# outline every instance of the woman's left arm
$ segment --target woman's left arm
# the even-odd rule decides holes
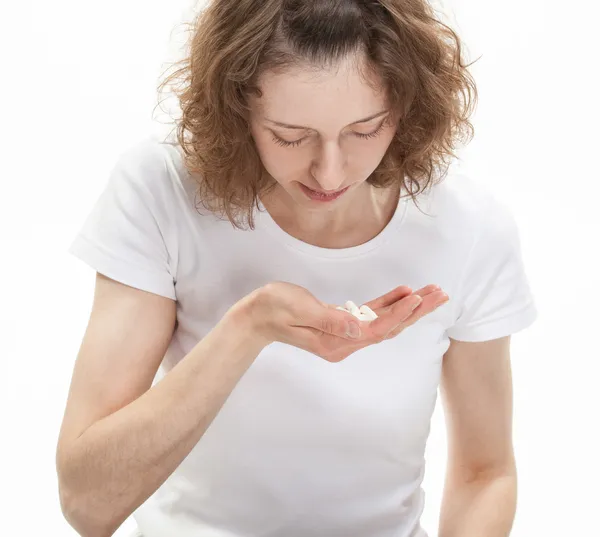
[[[516,468],[512,440],[512,380],[510,362],[510,336],[483,342],[465,342],[451,339],[451,344],[444,356],[440,389],[448,435],[448,463],[440,518],[439,537],[506,537],[510,534],[516,510],[517,484]]]

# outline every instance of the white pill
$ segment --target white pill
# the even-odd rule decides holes
[[[350,311],[355,317],[359,314],[360,314],[360,310],[356,304],[351,301],[347,301],[345,304],[346,309]]]
[[[347,312],[351,314],[356,318],[361,321],[372,321],[378,318],[377,314],[370,309],[369,307],[364,305],[359,308],[353,301],[348,301],[345,303],[345,307],[337,306],[336,309],[338,310]]]
[[[359,310],[364,315],[370,320],[374,320],[378,318],[377,314],[367,306],[366,305],[362,305]]]

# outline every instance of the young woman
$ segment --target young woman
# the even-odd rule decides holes
[[[474,179],[449,171],[457,142],[473,136],[469,119],[477,92],[462,58],[459,36],[438,20],[425,0],[214,0],[196,19],[188,58],[164,83],[182,82],[176,92],[183,112],[172,140],[145,139],[120,156],[105,190],[70,250],[98,272],[93,308],[75,367],[56,454],[62,509],[69,523],[84,537],[110,536],[132,513],[144,537],[422,537],[424,453],[437,392],[441,388],[448,430],[449,457],[439,536],[508,536],[515,512],[516,474],[511,435],[510,335],[531,325],[537,314],[522,263],[518,231],[510,210]],[[349,300],[369,306],[379,317],[369,322],[336,308]]]

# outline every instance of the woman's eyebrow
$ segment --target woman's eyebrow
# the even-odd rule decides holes
[[[265,120],[280,127],[289,129],[308,130],[312,129],[309,127],[294,125],[289,124],[272,120],[265,118]],[[384,110],[366,118],[358,120],[350,124],[351,125],[368,122],[381,116],[387,113],[389,110]]]

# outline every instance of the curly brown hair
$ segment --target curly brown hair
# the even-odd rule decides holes
[[[260,196],[275,184],[265,171],[250,133],[248,96],[253,92],[260,96],[257,80],[265,70],[281,70],[296,65],[326,66],[353,52],[365,52],[370,67],[384,82],[392,108],[398,117],[396,134],[380,164],[367,181],[375,187],[387,187],[398,182],[416,203],[418,194],[445,178],[457,141],[469,142],[473,136],[473,127],[469,119],[477,100],[476,86],[462,59],[462,43],[455,31],[437,18],[432,6],[424,0],[213,0],[193,19],[186,57],[175,64],[176,68],[159,86],[159,92],[169,85],[177,98],[182,114],[176,122],[177,140],[183,150],[185,167],[198,181],[198,198],[204,207],[228,219],[238,228],[254,227],[253,213]]]

